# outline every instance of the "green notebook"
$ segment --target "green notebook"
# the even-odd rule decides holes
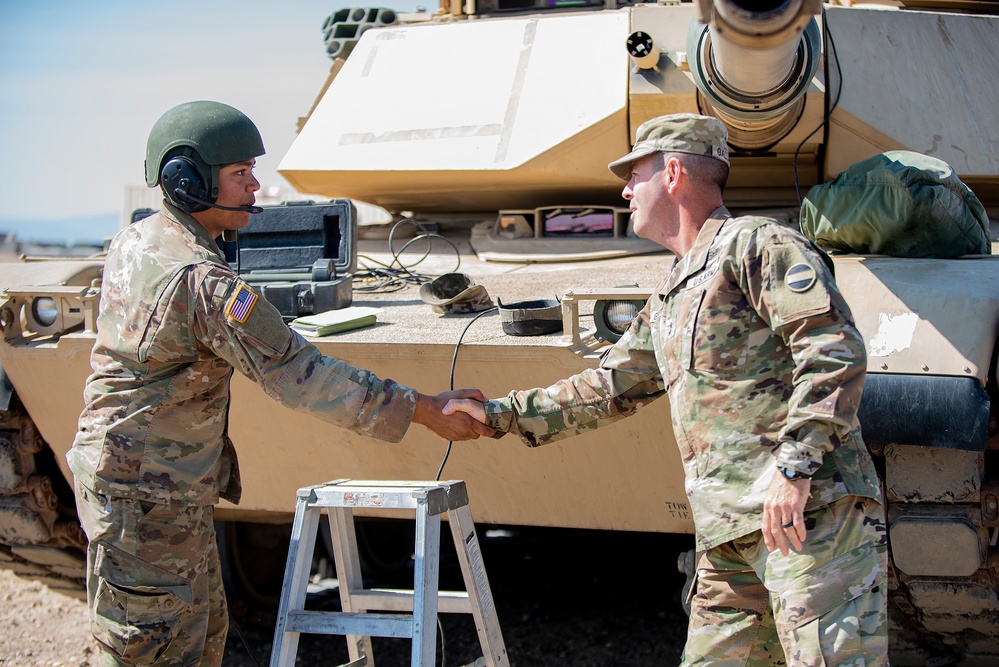
[[[305,335],[319,337],[372,325],[376,322],[376,318],[381,309],[372,307],[356,306],[351,306],[314,315],[300,317],[290,322],[290,327]]]

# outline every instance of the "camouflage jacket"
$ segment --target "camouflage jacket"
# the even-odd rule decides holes
[[[93,372],[87,382],[79,430],[67,458],[76,478],[99,494],[185,504],[212,504],[222,497],[237,503],[240,491],[236,454],[228,435],[229,381],[234,368],[257,383],[268,395],[287,406],[371,437],[394,441],[402,438],[415,411],[415,391],[326,356],[283,323],[280,313],[231,271],[214,241],[194,218],[165,203],[162,211],[123,230],[114,237],[105,263],[97,337],[91,358]]]
[[[624,418],[668,391],[673,428],[682,459],[699,548],[706,549],[760,529],[765,495],[779,465],[813,475],[808,510],[849,494],[881,499],[875,469],[861,437],[857,416],[866,370],[865,345],[822,257],[804,237],[773,220],[759,217],[733,218],[721,207],[706,221],[690,251],[677,262],[621,340],[610,349],[598,366],[545,389],[512,392],[507,398],[486,403],[490,425],[502,433],[516,432],[530,447],[547,443]]]

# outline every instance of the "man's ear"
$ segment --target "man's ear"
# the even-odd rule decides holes
[[[671,156],[667,161],[663,173],[664,184],[668,193],[672,194],[679,185],[683,175],[683,166],[680,161],[676,156]]]

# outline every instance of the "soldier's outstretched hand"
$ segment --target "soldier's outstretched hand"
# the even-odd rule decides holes
[[[432,396],[422,394],[418,397],[413,421],[423,425],[444,440],[465,440],[476,439],[481,436],[491,437],[496,432],[484,424],[485,414],[481,404],[487,399],[478,389],[459,389]],[[453,403],[477,405],[482,418],[477,418],[469,414],[469,410],[457,410],[445,411]]]
[[[483,404],[484,401],[465,399],[452,399],[444,406],[443,411],[445,415],[466,414],[475,420],[484,423],[486,422],[486,416]]]

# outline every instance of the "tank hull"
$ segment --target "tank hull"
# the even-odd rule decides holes
[[[456,444],[444,470],[445,477],[466,480],[473,495],[472,509],[475,520],[488,523],[681,533],[693,532],[683,485],[683,472],[670,423],[668,399],[663,398],[628,420],[549,446],[530,450],[513,437]],[[864,257],[837,258],[837,278],[869,347],[869,373],[973,378],[985,387],[999,330],[999,258],[934,260]],[[219,516],[249,520],[288,521],[297,488],[337,478],[392,479],[434,478],[446,445],[421,427],[413,427],[399,444],[388,444],[348,432],[277,404],[246,378],[233,377],[230,432],[239,456],[245,493],[238,507],[222,502]],[[455,344],[469,317],[438,316],[417,299],[414,291],[355,300],[355,305],[371,305],[385,309],[376,327],[313,340],[324,353],[429,393],[446,391]],[[71,446],[83,405],[82,390],[88,375],[93,333],[69,333],[58,338],[23,344],[0,344],[0,362],[66,475],[65,456]],[[479,387],[488,396],[502,396],[515,389],[548,385],[598,363],[595,353],[580,355],[562,335],[519,337],[504,335],[498,314],[482,318],[468,331],[456,361],[455,386]],[[511,268],[465,258],[462,266],[494,295],[508,302],[601,288],[627,279],[651,290],[673,260],[664,254],[591,263],[586,272],[561,265]],[[971,318],[984,324],[979,327],[963,326]],[[927,274],[936,278],[931,288],[925,284]]]

